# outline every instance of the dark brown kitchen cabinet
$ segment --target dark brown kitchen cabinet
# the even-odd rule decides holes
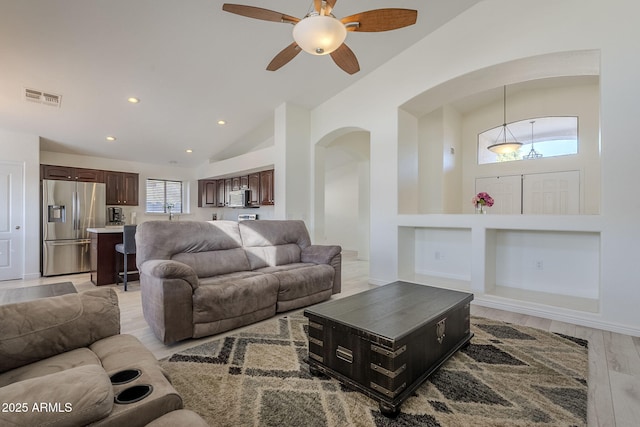
[[[239,189],[245,189],[249,188],[248,181],[248,176],[242,176],[238,179],[240,179],[240,185]]]
[[[227,206],[228,204],[229,199],[229,195],[232,190],[233,180],[230,178],[228,178],[224,180],[224,188],[225,194],[224,205],[222,206]]]
[[[267,170],[260,172],[260,205],[274,205],[274,170]]]
[[[260,203],[260,173],[254,173],[247,176],[248,183],[248,187],[250,191],[250,205],[254,206],[258,206]]]
[[[218,189],[216,180],[198,180],[198,190],[199,194],[198,201],[198,207],[217,207],[218,205],[217,197]]]
[[[41,165],[41,179],[77,181],[86,182],[95,182],[100,183],[104,182],[104,171],[100,170],[61,166],[49,165]]]
[[[242,189],[241,188],[241,178],[239,177],[235,177],[231,178],[232,181],[231,188],[233,191]]]
[[[119,205],[136,206],[139,204],[138,197],[139,178],[138,174],[132,173],[105,171],[106,195],[106,205]]]
[[[220,207],[224,207],[225,205],[226,196],[225,191],[225,183],[223,179],[217,181],[217,206]]]

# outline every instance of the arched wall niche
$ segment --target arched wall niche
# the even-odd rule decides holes
[[[314,222],[315,242],[342,245],[343,251],[356,252],[359,259],[367,260],[369,255],[370,155],[370,132],[357,127],[345,127],[327,134],[314,145],[315,172],[314,177]]]
[[[547,173],[556,170],[579,170],[580,180],[580,214],[599,214],[600,188],[599,91],[600,53],[597,49],[549,54],[515,60],[472,72],[447,81],[416,96],[400,107],[400,113],[413,119],[400,121],[398,152],[399,174],[403,169],[403,165],[414,164],[415,172],[399,180],[399,194],[403,193],[403,185],[409,188],[414,197],[400,197],[398,201],[399,214],[428,214],[435,213],[456,214],[474,212],[470,201],[475,193],[477,178]],[[580,155],[529,161],[516,161],[509,165],[477,165],[477,132],[502,124],[503,108],[502,88],[507,85],[507,122],[545,116],[574,115],[579,116]],[[403,138],[402,135],[416,135],[411,138]],[[590,198],[583,197],[586,190]]]

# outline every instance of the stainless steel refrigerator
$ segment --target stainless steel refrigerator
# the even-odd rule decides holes
[[[42,275],[47,276],[85,272],[90,271],[90,239],[86,228],[104,227],[106,214],[105,184],[70,181],[43,180],[42,218],[43,222],[42,235],[43,239],[42,254]]]

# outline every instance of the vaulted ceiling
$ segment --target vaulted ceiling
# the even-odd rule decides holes
[[[340,70],[328,56],[314,56],[302,53],[275,73],[264,69],[273,57],[292,41],[290,24],[261,21],[223,12],[223,1],[211,0],[0,0],[0,129],[41,136],[43,150],[161,164],[173,164],[189,167],[233,150],[234,144],[246,146],[246,139],[261,140],[261,129],[269,129],[275,107],[287,101],[311,109],[355,82],[480,0],[339,0],[333,12],[338,18],[366,10],[393,7],[419,10],[417,24],[410,27],[383,33],[349,33],[346,42],[359,59],[361,71],[351,76]],[[271,0],[267,5],[257,0],[233,0],[238,3],[267,8],[300,18],[312,9],[313,1]],[[25,100],[24,91],[29,88],[62,96],[58,107]],[[140,98],[138,105],[127,102],[129,97]],[[106,136],[114,136],[116,141],[107,141]]]

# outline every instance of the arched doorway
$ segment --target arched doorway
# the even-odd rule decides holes
[[[367,260],[369,256],[370,166],[370,133],[360,129],[348,129],[329,135],[316,145],[315,154],[316,179],[315,222],[316,241],[327,244],[340,244],[344,252],[355,253],[358,259]]]

